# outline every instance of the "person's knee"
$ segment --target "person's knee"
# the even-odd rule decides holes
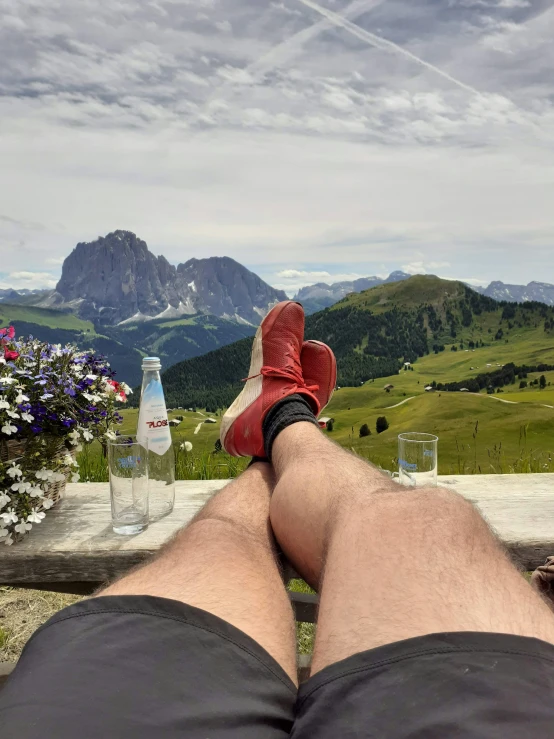
[[[268,548],[268,538],[267,531],[262,531],[257,527],[220,512],[206,511],[201,515],[193,520],[187,529],[188,536],[200,540],[214,542],[220,542],[222,546],[236,545],[242,549],[262,546]]]
[[[460,539],[473,540],[478,536],[488,533],[488,527],[480,514],[472,503],[454,491],[439,487],[430,488],[385,490],[375,495],[370,504],[371,509],[370,514],[373,518],[377,517],[384,525],[394,526],[409,533],[410,529],[424,532],[430,537],[436,535],[443,539],[448,537],[459,542]]]

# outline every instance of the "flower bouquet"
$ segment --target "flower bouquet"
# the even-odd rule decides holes
[[[29,531],[44,518],[45,514],[58,500],[68,479],[75,483],[79,478],[75,456],[82,444],[98,440],[103,446],[117,434],[112,427],[123,420],[117,410],[117,403],[125,402],[130,389],[124,384],[115,381],[113,372],[103,357],[80,351],[73,345],[52,345],[32,338],[16,341],[13,327],[0,330],[0,542],[10,545]]]

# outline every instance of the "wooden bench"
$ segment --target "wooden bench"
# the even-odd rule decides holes
[[[181,481],[177,483],[175,508],[171,515],[154,522],[141,534],[129,537],[119,536],[112,532],[108,483],[69,484],[64,499],[26,539],[11,547],[0,546],[0,584],[85,595],[153,555],[183,526],[187,524],[211,496],[229,481]],[[441,476],[439,483],[457,491],[475,503],[511,553],[517,564],[526,570],[532,570],[554,552],[554,474]],[[290,593],[298,621],[315,622],[317,604],[316,596],[299,593]]]

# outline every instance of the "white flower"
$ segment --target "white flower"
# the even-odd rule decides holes
[[[65,476],[63,473],[55,472],[54,472],[52,476],[52,482],[60,482],[65,480]]]
[[[26,522],[22,520],[21,522],[14,527],[15,531],[20,534],[23,535],[28,531],[32,529],[32,524]]]
[[[184,441],[186,442],[180,444],[180,449],[188,452],[192,451],[193,446],[191,442],[187,441]]]
[[[87,429],[86,429],[82,432],[84,440],[88,442],[89,441],[93,440],[94,437],[92,433]]]
[[[112,441],[117,439],[117,436],[115,432],[110,430],[106,432],[105,436],[107,440]]]
[[[84,398],[90,402],[92,401],[95,396],[89,393],[83,392],[82,395]]]
[[[41,503],[42,507],[46,510],[50,509],[54,504],[54,503],[51,499],[47,498],[41,501]]]
[[[22,476],[22,472],[20,466],[17,464],[13,463],[11,467],[7,470],[6,474],[13,478]]]
[[[0,378],[0,382],[5,385],[9,385],[13,384],[17,382],[17,379],[12,377],[4,377],[4,376]]]
[[[63,460],[65,465],[70,466],[78,466],[78,463],[71,454],[66,454]]]
[[[35,472],[35,475],[37,479],[44,480],[49,480],[53,475],[54,474],[52,470],[48,470],[44,468],[40,470]]]
[[[124,382],[122,382],[121,381],[120,386],[124,393],[128,395],[133,393],[132,389]]]
[[[80,434],[78,430],[74,429],[68,436],[69,440],[72,445],[78,445],[80,440]]]
[[[10,410],[7,410],[6,412],[8,416],[9,416],[12,418],[17,419],[20,417],[18,413],[14,411]]]
[[[46,514],[40,511],[39,511],[35,508],[33,508],[31,513],[27,518],[28,523],[29,521],[33,523],[39,523],[44,519]]]
[[[12,507],[9,510],[0,514],[0,518],[2,518],[6,524],[13,523],[17,523],[18,521],[18,517],[15,513]]]
[[[6,362],[5,358],[0,356],[0,364],[6,364]]]
[[[32,486],[29,490],[28,492],[29,496],[33,498],[36,497],[43,497],[44,494],[42,488],[39,486]]]
[[[9,535],[9,530],[0,526],[0,539]]]
[[[14,542],[11,534],[9,534],[7,538],[4,539],[4,544],[8,546],[11,546]]]
[[[34,420],[34,416],[27,412],[22,412],[21,415],[22,420],[24,420],[28,422],[32,422]]]
[[[0,409],[9,409],[10,407],[10,403],[7,401],[6,400],[4,396],[0,396]]]
[[[4,507],[5,505],[11,501],[11,497],[6,493],[2,491],[0,491],[0,509]]]
[[[2,432],[8,436],[12,434],[17,432],[17,427],[9,422],[8,420],[2,427]]]
[[[76,483],[79,482],[80,478],[80,476],[79,472],[74,472],[71,476],[71,481],[72,483]]]
[[[17,396],[15,402],[18,404],[29,401],[29,397],[20,392]]]
[[[96,380],[98,376],[94,374],[87,374],[85,379]]]
[[[55,396],[52,395],[54,394],[49,393],[45,393],[39,397],[42,400],[47,400]]]
[[[32,485],[31,483],[24,481],[14,483],[11,487],[11,490],[20,493],[20,494],[28,492],[31,489]]]

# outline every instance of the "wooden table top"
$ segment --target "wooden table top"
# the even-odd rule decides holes
[[[144,532],[134,536],[119,536],[112,532],[108,483],[86,483],[68,484],[64,500],[50,511],[43,523],[33,527],[31,535],[11,547],[0,546],[0,583],[44,586],[57,583],[100,583],[122,573],[157,551],[173,534],[190,521],[207,500],[229,481],[179,481],[176,485],[176,502],[172,514],[150,524]],[[554,554],[554,474],[440,476],[440,484],[454,489],[475,503],[520,564],[527,569],[533,569],[549,555]]]

